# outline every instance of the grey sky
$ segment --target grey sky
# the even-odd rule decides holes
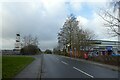
[[[74,0],[79,2],[74,2],[71,0],[70,1],[66,0],[52,0],[53,1],[47,0],[36,0],[34,1],[30,0],[32,1],[22,2],[23,1],[15,2],[2,2],[1,5],[0,13],[2,18],[0,21],[1,21],[0,25],[2,25],[2,27],[0,27],[2,35],[0,38],[2,41],[2,43],[0,43],[1,44],[3,49],[12,49],[14,48],[15,40],[15,35],[16,33],[20,33],[22,38],[23,37],[26,35],[30,34],[34,36],[38,36],[39,38],[40,48],[43,50],[48,49],[46,48],[50,49],[54,48],[57,44],[57,34],[68,16],[71,13],[74,13],[73,11],[77,12],[76,13],[75,16],[76,14],[77,19],[83,22],[84,28],[86,28],[90,29],[96,33],[97,37],[97,39],[112,40],[116,40],[116,38],[112,38],[107,36],[106,32],[102,26],[104,26],[100,23],[101,21],[101,20],[95,11],[94,6],[96,6],[96,3],[93,3],[89,2],[89,6],[91,6],[93,7],[92,12],[93,10],[93,14],[87,14],[88,16],[91,15],[93,19],[89,19],[83,15],[80,15],[78,11],[79,11],[82,9],[84,9],[81,4],[81,1],[79,0]],[[70,2],[71,5],[70,6],[66,6],[66,1],[69,2]],[[72,9],[71,12],[70,11],[68,8],[68,7],[72,7]],[[106,5],[104,4],[102,3],[102,5]],[[100,6],[101,4],[97,5]],[[86,9],[87,11],[87,8]]]

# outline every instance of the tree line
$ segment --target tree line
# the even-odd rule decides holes
[[[84,50],[87,48],[89,48],[89,46],[92,46],[94,42],[91,42],[91,39],[92,41],[95,37],[95,34],[90,31],[91,30],[86,30],[82,29],[82,26],[81,28],[82,25],[79,25],[80,22],[76,20],[75,16],[74,15],[70,15],[66,20],[62,28],[61,28],[59,33],[58,34],[58,45],[57,47],[53,49],[54,53],[57,53],[62,54],[61,51],[62,51],[64,55],[65,51],[70,51],[68,52],[72,51],[73,53],[74,49],[78,52],[77,53],[81,55],[79,51],[81,50],[79,49]],[[105,21],[104,26],[107,27],[109,35],[111,35],[113,37],[118,36],[118,41],[120,41],[120,1],[118,0],[112,0],[109,2],[108,3],[110,7],[110,9],[100,9],[100,12],[97,14]],[[118,48],[120,51],[120,44],[118,44]],[[111,11],[112,9],[113,11],[113,12]],[[69,50],[66,50],[67,49]]]
[[[55,52],[60,52],[62,49],[63,53],[63,54],[68,55],[70,54],[67,54],[71,51],[73,54],[76,53],[78,54],[76,55],[81,55],[80,53],[80,49],[82,50],[86,50],[90,48],[91,45],[90,40],[93,40],[95,38],[95,34],[89,30],[87,29],[83,29],[81,24],[80,21],[79,22],[73,14],[71,14],[66,20],[64,23],[63,27],[61,29],[60,27],[60,32],[58,34],[58,46],[54,49],[52,50]]]

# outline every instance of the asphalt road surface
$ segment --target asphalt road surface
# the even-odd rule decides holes
[[[43,62],[42,71],[41,78],[118,78],[118,74],[120,74],[118,71],[116,71],[103,67],[98,66],[96,65],[81,61],[76,60],[69,58],[62,57],[57,55],[48,54],[44,54],[43,57]]]

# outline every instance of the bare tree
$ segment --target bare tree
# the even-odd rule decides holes
[[[117,10],[118,15],[118,19],[120,19],[120,0],[113,0],[110,2],[110,6],[114,7],[113,8],[113,12],[116,12]]]
[[[33,45],[38,46],[39,44],[37,35],[36,37],[31,36],[33,35],[27,35],[29,36],[24,36],[23,39],[23,46]]]
[[[113,6],[113,12],[109,11],[111,10],[106,10],[102,9],[101,8],[99,16],[101,16],[101,17],[106,23],[103,24],[108,28],[110,29],[108,30],[112,31],[109,33],[113,35],[111,36],[116,36],[120,37],[120,1],[118,0],[113,0],[110,2],[109,3],[111,7],[110,9],[112,9]],[[118,15],[115,14],[116,12],[117,14]]]
[[[108,11],[102,9],[100,13],[102,13],[98,15],[107,23],[104,23],[104,24],[111,32],[109,33],[113,35],[111,36],[119,36],[120,34],[120,32],[118,30],[120,27],[120,23],[119,25],[120,19],[114,16]]]
[[[109,9],[107,10],[102,9],[100,13],[102,14],[99,14],[101,17],[106,23],[103,24],[108,28],[109,32],[113,37],[118,36],[118,41],[120,41],[120,0],[111,0],[113,1],[109,2],[110,8],[110,10]],[[120,42],[118,45],[118,50],[120,50]],[[113,11],[110,11],[111,9]]]
[[[87,30],[83,30],[82,27],[80,30],[79,26],[80,27],[78,24],[79,24],[79,20],[78,22],[74,15],[70,15],[67,19],[62,28],[61,28],[59,33],[58,34],[58,42],[59,44],[63,49],[69,46],[69,50],[75,51],[74,50],[78,51],[79,54],[80,48],[81,47],[83,47],[84,48],[88,46],[90,44],[86,42],[90,40],[93,38],[93,34],[91,33],[89,33],[91,32]]]

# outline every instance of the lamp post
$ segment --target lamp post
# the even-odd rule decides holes
[[[67,52],[70,56],[70,48],[69,50],[70,44],[67,44]]]

